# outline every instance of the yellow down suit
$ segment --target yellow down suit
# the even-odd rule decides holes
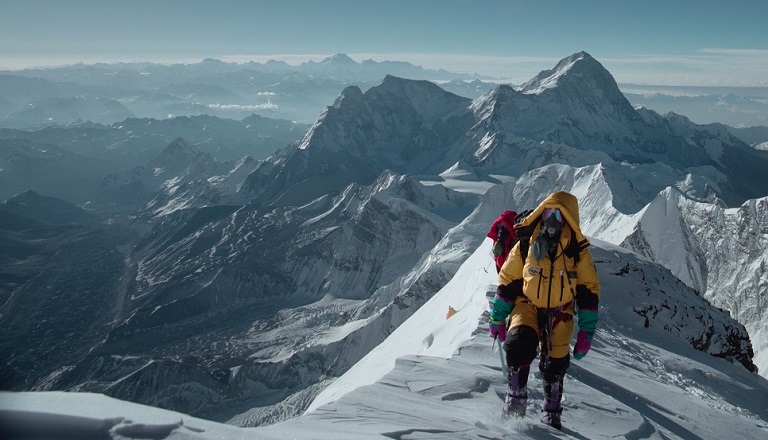
[[[544,345],[539,348],[551,358],[568,358],[569,344],[574,332],[574,306],[594,314],[593,333],[596,320],[600,291],[600,283],[591,254],[588,249],[589,244],[579,228],[578,202],[574,196],[559,190],[548,197],[517,226],[529,228],[531,240],[527,243],[517,243],[500,270],[498,281],[499,285],[496,302],[500,299],[513,305],[509,318],[509,331],[514,338],[515,329],[525,325],[534,331],[527,334],[537,334]],[[547,208],[559,208],[565,221],[554,258],[545,256],[537,262],[529,249],[524,259],[520,246],[532,248],[541,226],[541,214]],[[533,352],[508,354],[510,361],[520,364],[530,363],[535,355],[535,346]],[[504,312],[505,307],[498,307],[493,313]]]

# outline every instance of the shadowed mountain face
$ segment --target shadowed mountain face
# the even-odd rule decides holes
[[[123,292],[126,274],[125,251],[134,234],[124,228],[88,225],[48,225],[34,222],[25,217],[21,224],[9,225],[8,219],[15,215],[0,211],[0,242],[2,266],[0,270],[0,293],[3,305],[0,309],[0,319],[7,328],[0,343],[6,360],[0,381],[5,389],[29,389],[46,388],[46,377],[61,368],[81,361],[113,326],[114,315]]]
[[[245,407],[262,407],[256,424],[294,416],[306,408],[328,379],[340,375],[381,342],[446,284],[469,254],[481,246],[488,226],[501,210],[532,208],[554,190],[565,189],[580,199],[582,229],[592,237],[635,250],[668,269],[664,301],[649,302],[635,311],[693,346],[714,355],[733,358],[753,370],[751,346],[743,327],[702,300],[680,299],[693,289],[732,291],[732,282],[705,276],[739,263],[738,253],[716,259],[701,250],[704,230],[741,235],[739,220],[713,227],[688,228],[694,218],[688,214],[671,217],[680,229],[668,222],[678,199],[719,207],[768,193],[767,183],[757,178],[767,159],[716,126],[698,126],[686,120],[633,109],[621,94],[609,73],[589,55],[580,51],[517,89],[502,85],[473,101],[450,93],[432,83],[389,76],[366,91],[348,86],[303,135],[264,160],[222,160],[202,144],[174,137],[137,165],[114,172],[98,164],[77,169],[78,160],[61,160],[61,170],[32,179],[52,187],[61,176],[107,175],[82,203],[91,213],[29,193],[8,201],[0,211],[2,309],[0,355],[9,361],[1,376],[6,389],[65,389],[101,392],[119,398],[221,419],[235,417]],[[0,157],[0,179],[23,183],[16,164],[35,154],[53,164],[50,154],[68,155],[24,140],[21,146]],[[642,277],[634,277],[633,287],[650,295],[658,286]],[[126,157],[119,144],[113,148],[93,147],[104,157]],[[683,310],[694,322],[676,321]],[[188,120],[194,132],[201,120]],[[638,272],[633,265],[620,270]]]

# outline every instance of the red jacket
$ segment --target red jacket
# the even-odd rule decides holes
[[[498,232],[497,228],[500,223],[504,225],[509,232],[504,241],[504,254],[498,256],[494,255],[497,273],[506,260],[508,254],[517,239],[514,228],[515,218],[518,214],[514,211],[508,210],[501,213],[499,217],[494,221],[487,235],[490,238],[496,243],[498,236]]]

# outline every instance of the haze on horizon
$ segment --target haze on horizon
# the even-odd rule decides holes
[[[587,3],[559,0],[544,3],[527,0],[442,0],[370,2],[292,0],[276,1],[224,0],[217,2],[171,0],[160,2],[150,1],[82,0],[75,2],[36,0],[4,2],[0,9],[0,69],[10,70],[81,63],[147,61],[167,64],[198,62],[206,57],[232,62],[283,60],[293,65],[343,52],[359,63],[365,59],[406,61],[432,69],[442,68],[459,73],[474,73],[515,83],[525,81],[565,56],[582,50],[590,53],[608,68],[620,83],[671,85],[768,87],[768,40],[764,31],[768,2],[757,0],[738,0],[726,3],[713,0],[680,0],[672,7],[666,1],[626,2],[597,0]]]

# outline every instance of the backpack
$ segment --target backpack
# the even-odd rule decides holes
[[[522,222],[526,219],[527,216],[533,212],[533,210],[524,210],[515,217],[515,226],[514,226],[518,241],[520,242],[520,247],[523,263],[527,258],[530,244],[530,240],[534,230],[540,219],[536,219],[533,223],[527,226],[522,226]]]

